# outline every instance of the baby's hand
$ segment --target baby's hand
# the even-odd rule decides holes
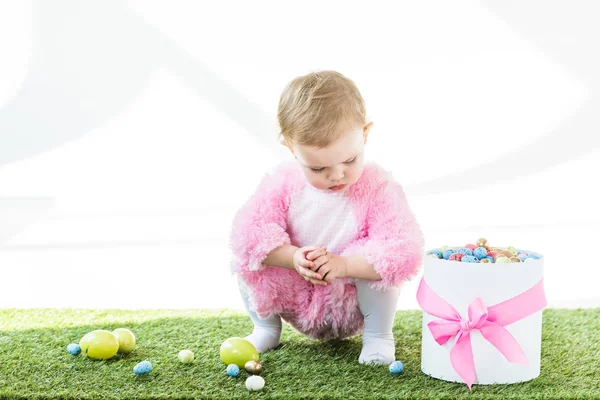
[[[335,254],[324,251],[324,255],[321,251],[320,254],[313,262],[312,270],[318,273],[322,276],[322,280],[329,283],[330,282],[337,278],[342,278],[347,276],[347,262],[346,258]],[[307,257],[309,260],[310,253]]]
[[[294,267],[299,274],[306,280],[316,285],[321,285],[326,286],[327,282],[323,281],[321,275],[311,270],[314,266],[312,261],[307,259],[307,254],[314,251],[318,249],[317,247],[313,246],[307,246],[297,249],[293,256],[293,263]]]
[[[317,259],[317,258],[328,254],[327,251],[326,247],[322,246],[320,246],[311,251],[306,254],[306,259],[311,262]],[[315,269],[318,267],[315,267],[313,262],[313,267],[312,265],[311,269]]]

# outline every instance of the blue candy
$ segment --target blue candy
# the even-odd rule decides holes
[[[230,364],[229,366],[228,364],[226,371],[228,376],[232,377],[236,377],[239,375],[240,371],[239,367],[235,364]]]
[[[471,249],[467,248],[462,248],[458,250],[458,253],[464,254],[466,256],[473,256],[473,251]]]
[[[438,258],[439,259],[443,258],[443,254],[441,250],[437,249],[433,250],[432,250],[427,253],[428,255],[431,254],[435,254]]]
[[[477,247],[473,252],[473,254],[476,258],[481,259],[486,258],[487,256],[487,249],[483,247]]]
[[[447,260],[448,260],[451,255],[455,253],[456,253],[456,251],[452,249],[447,249],[447,250],[443,252],[443,258]]]
[[[389,369],[390,373],[394,374],[398,374],[402,372],[404,368],[404,364],[400,361],[394,361],[389,365]]]
[[[139,363],[133,368],[133,372],[138,375],[148,373],[152,371],[152,364],[148,361],[143,361]]]
[[[81,353],[81,348],[79,344],[69,344],[67,347],[68,354],[77,355]]]
[[[464,262],[475,263],[479,263],[479,260],[474,256],[470,255],[466,255],[462,257],[461,261]]]
[[[535,254],[530,254],[525,258],[529,258],[538,259],[541,258]]]

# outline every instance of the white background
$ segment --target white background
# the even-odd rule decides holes
[[[319,69],[336,69],[355,81],[365,98],[369,117],[374,122],[366,157],[383,165],[404,185],[410,204],[425,232],[427,248],[470,243],[483,235],[494,245],[532,249],[545,255],[547,297],[552,307],[596,306],[600,303],[598,250],[600,226],[598,104],[599,72],[595,2],[356,2],[342,1],[260,2],[134,1],[78,2],[74,1],[0,1],[0,307],[199,308],[243,307],[229,268],[228,236],[233,215],[251,193],[265,172],[290,156],[277,142],[276,109],[281,89],[294,77]],[[416,279],[405,286],[398,308],[415,308]]]

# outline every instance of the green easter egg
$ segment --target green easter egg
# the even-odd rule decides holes
[[[220,358],[226,365],[235,364],[242,369],[248,361],[258,361],[259,357],[258,352],[254,346],[246,340],[238,337],[233,337],[225,340],[220,347]]]

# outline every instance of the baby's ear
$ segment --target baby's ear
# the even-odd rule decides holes
[[[370,122],[364,126],[363,131],[363,135],[365,145],[367,143],[367,139],[370,132],[371,127],[373,126],[373,122]]]
[[[280,144],[287,148],[291,151],[292,154],[294,154],[293,148],[289,143],[284,140],[286,139],[280,139]]]

